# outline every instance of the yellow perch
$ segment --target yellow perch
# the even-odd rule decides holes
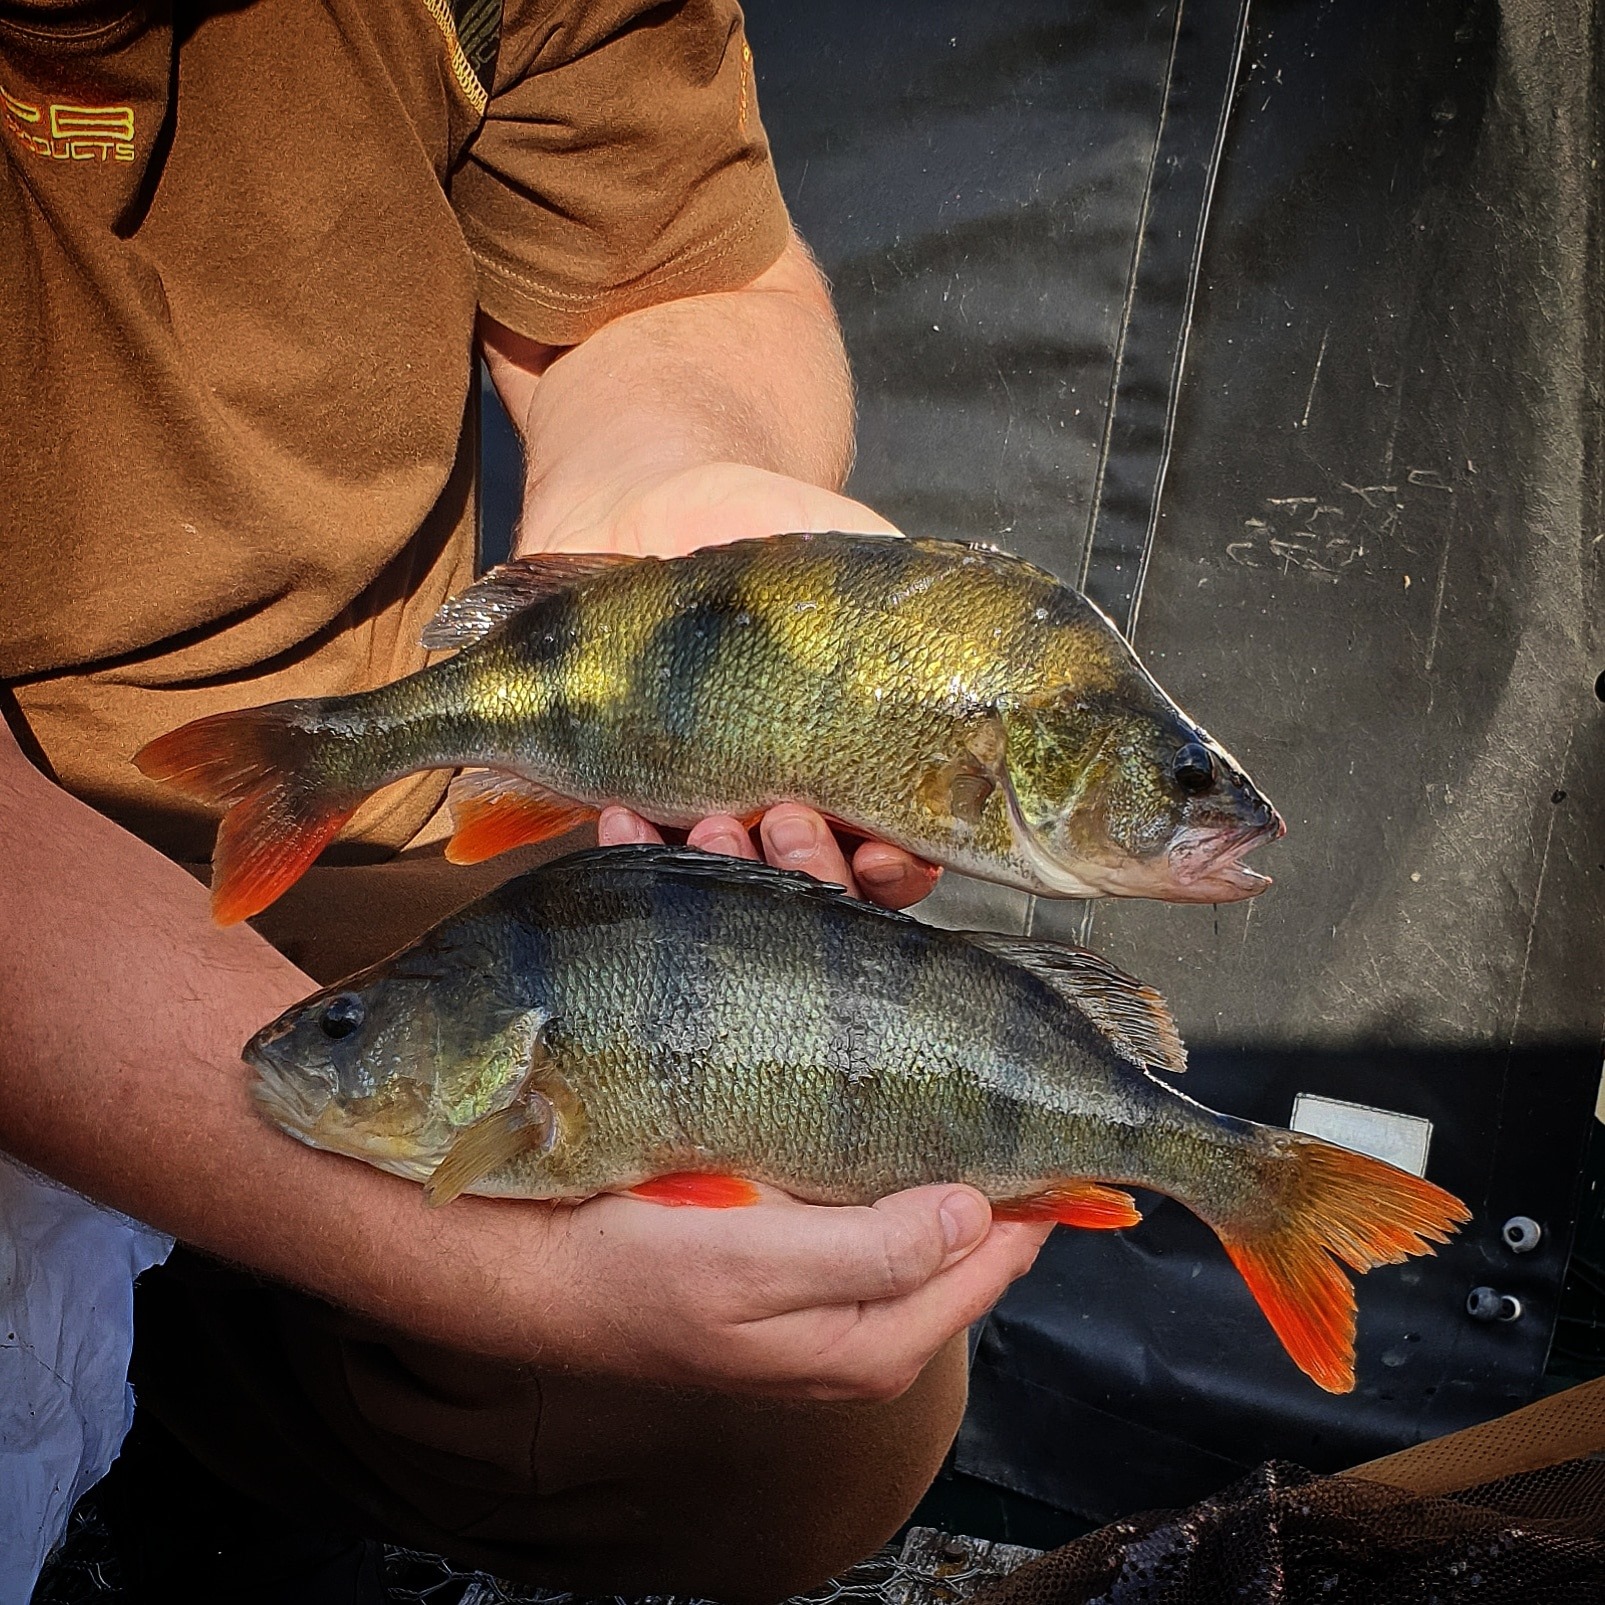
[[[1101,610],[1044,571],[988,547],[886,536],[819,534],[744,541],[665,560],[554,553],[504,564],[446,606],[423,637],[425,646],[462,649],[448,660],[369,693],[289,701],[198,720],[147,745],[135,759],[145,773],[225,811],[214,854],[214,915],[225,924],[258,912],[294,882],[371,791],[420,769],[469,767],[454,785],[452,859],[467,863],[568,830],[613,801],[664,825],[685,826],[714,811],[747,819],[791,799],[937,863],[1042,895],[1222,902],[1256,895],[1270,880],[1241,862],[1250,847],[1283,834],[1283,822],[1231,756],[1168,698]]]

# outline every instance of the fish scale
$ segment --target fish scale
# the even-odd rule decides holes
[[[758,1181],[818,1204],[863,1204],[914,1185],[964,1181],[982,1190],[1004,1215],[1108,1228],[1137,1222],[1127,1185],[1174,1196],[1212,1225],[1295,1360],[1325,1387],[1352,1386],[1354,1291],[1338,1262],[1360,1271],[1425,1251],[1467,1217],[1459,1202],[1433,1184],[1313,1138],[1220,1115],[1178,1094],[1148,1067],[1182,1068],[1180,1041],[1158,994],[1083,951],[989,933],[946,932],[867,905],[808,878],[685,849],[637,846],[580,853],[518,878],[443,922],[403,953],[301,1003],[247,1045],[262,1109],[294,1136],[426,1182],[436,1202],[463,1191],[559,1201],[624,1190],[718,1205],[751,1201]]]

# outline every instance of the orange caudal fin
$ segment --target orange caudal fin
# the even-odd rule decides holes
[[[234,924],[266,908],[300,877],[354,812],[363,795],[321,788],[311,767],[317,747],[301,721],[315,702],[307,699],[198,719],[145,745],[134,760],[143,773],[205,803],[225,808],[213,853],[212,914],[219,925]]]
[[[1267,1194],[1239,1219],[1212,1222],[1260,1307],[1295,1363],[1327,1392],[1344,1393],[1354,1388],[1355,1292],[1343,1264],[1360,1273],[1431,1251],[1471,1216],[1460,1200],[1437,1186],[1376,1159],[1301,1134],[1269,1133],[1258,1170]]]
[[[761,1194],[754,1183],[739,1177],[694,1173],[676,1173],[657,1177],[627,1190],[633,1196],[667,1205],[725,1209],[752,1205],[759,1202]]]
[[[541,785],[505,771],[483,769],[464,772],[453,782],[448,795],[455,831],[446,849],[446,859],[455,864],[474,864],[520,846],[540,843],[595,819],[597,809],[559,796]]]
[[[1086,1180],[1068,1180],[1036,1195],[996,1201],[992,1206],[993,1219],[1008,1221],[1055,1221],[1061,1224],[1090,1229],[1119,1229],[1139,1224],[1141,1216],[1130,1193]]]

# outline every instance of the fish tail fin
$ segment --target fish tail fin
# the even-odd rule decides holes
[[[1293,1361],[1322,1388],[1338,1394],[1354,1388],[1355,1294],[1344,1265],[1359,1273],[1432,1251],[1471,1216],[1461,1200],[1430,1182],[1374,1158],[1311,1137],[1273,1132],[1256,1168],[1260,1185],[1252,1206],[1230,1219],[1210,1222]]]
[[[213,850],[212,915],[219,925],[235,924],[267,907],[297,880],[350,817],[366,793],[330,787],[318,773],[317,746],[306,727],[307,712],[321,705],[318,699],[303,699],[203,717],[151,741],[133,759],[147,777],[166,783],[196,800],[225,809]]]

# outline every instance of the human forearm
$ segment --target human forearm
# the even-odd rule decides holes
[[[741,505],[734,515],[751,521],[755,486],[786,528],[818,525],[816,502],[859,528],[891,528],[868,510],[835,497],[851,458],[852,398],[846,359],[825,286],[800,243],[795,242],[779,262],[744,289],[674,301],[620,318],[570,350],[536,346],[491,324],[485,331],[492,376],[526,447],[526,496],[517,542],[520,551],[572,545],[601,528],[643,550],[662,552],[699,544],[691,530],[672,529],[678,498],[652,505],[650,519],[630,515],[652,486],[716,465],[737,465],[757,473],[732,485]]]
[[[419,1187],[345,1158],[305,1148],[271,1128],[251,1107],[239,1046],[312,984],[248,928],[211,925],[204,889],[178,868],[48,782],[0,732],[0,1146],[73,1186],[211,1252],[437,1343],[522,1362],[795,1396],[885,1397],[906,1385],[939,1343],[985,1308],[1032,1259],[1040,1229],[988,1225],[985,1203],[967,1189],[927,1188],[866,1209],[820,1209],[778,1198],[739,1212],[674,1209],[608,1196],[569,1210],[467,1197],[431,1211]],[[965,1220],[945,1231],[956,1197]]]
[[[0,726],[0,985],[0,1146],[84,1192],[221,1256],[371,1311],[430,1325],[439,1321],[423,1243],[413,1233],[414,1266],[396,1248],[411,1217],[424,1216],[414,1188],[290,1141],[262,1121],[250,1104],[239,1048],[251,1033],[313,987],[309,979],[245,926],[221,929],[208,918],[205,890],[181,869],[56,787],[31,767]]]

